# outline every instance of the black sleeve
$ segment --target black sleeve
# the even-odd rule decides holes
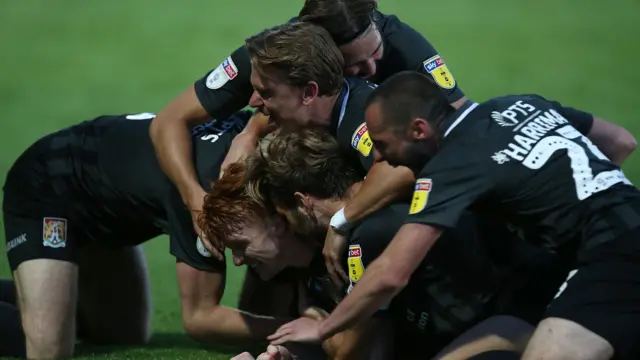
[[[416,182],[408,217],[405,223],[417,223],[431,225],[446,228],[454,228],[462,215],[468,208],[483,196],[492,190],[494,181],[486,169],[490,168],[477,152],[474,152],[473,147],[461,143],[460,146],[445,148],[431,160],[420,173]]]
[[[441,88],[450,103],[452,103],[462,98],[464,94],[442,58],[431,43],[422,35],[410,26],[402,22],[394,16],[388,16],[387,24],[383,33],[387,46],[393,47],[389,54],[395,58],[391,60],[398,67],[395,72],[407,70],[415,70],[430,75]]]
[[[360,279],[366,268],[378,257],[382,254],[397,232],[402,225],[409,207],[408,204],[396,204],[383,209],[371,215],[362,221],[360,225],[349,235],[349,247],[347,255],[346,264],[349,273],[350,285],[347,291],[348,294]]]
[[[588,135],[593,125],[594,117],[592,114],[570,107],[563,106],[562,104],[556,101],[548,100],[541,96],[536,95],[536,97],[552,104],[552,108],[553,108],[557,111],[573,125],[580,133],[584,135]]]
[[[201,241],[194,231],[189,211],[184,206],[177,195],[171,196],[167,203],[166,209],[168,218],[170,243],[170,252],[178,260],[194,268],[202,271],[215,272],[224,271],[226,265],[224,261],[220,261],[212,257],[208,250],[203,246]]]
[[[359,79],[352,79],[349,98],[337,130],[337,138],[340,149],[356,162],[363,172],[363,175],[367,173],[374,163],[373,148],[373,143],[368,132],[364,116],[365,108],[364,109],[365,100],[370,93],[375,89],[375,85]]]
[[[250,58],[246,48],[243,46],[236,50],[228,57],[216,68],[208,73],[202,78],[196,81],[194,85],[197,96],[202,105],[213,118],[218,119],[224,119],[228,117],[233,113],[245,107],[248,103],[253,90],[250,80],[251,68]]]

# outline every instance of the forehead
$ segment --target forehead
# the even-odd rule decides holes
[[[346,65],[348,66],[352,64],[366,60],[374,53],[381,44],[382,39],[380,33],[374,23],[363,35],[351,42],[338,47],[346,59]]]
[[[251,72],[250,81],[253,87],[260,90],[268,89],[272,89],[286,84],[284,82],[279,80],[275,74],[271,74],[267,73],[265,75],[264,69],[259,70],[252,62],[252,68]]]

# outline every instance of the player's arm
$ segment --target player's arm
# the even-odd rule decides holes
[[[603,153],[619,166],[626,160],[637,147],[637,142],[633,135],[624,128],[618,125],[599,118],[594,118],[592,126],[587,136]]]
[[[262,341],[280,326],[288,319],[278,319],[273,317],[256,315],[220,305],[225,285],[225,271],[205,271],[194,268],[179,260],[176,265],[182,308],[183,324],[186,331],[192,338],[204,342],[212,342],[230,340]]]
[[[563,106],[557,102],[553,102],[560,113],[581,133],[585,135],[610,159],[615,163],[620,166],[626,159],[637,148],[637,142],[633,135],[624,128],[618,125],[596,117],[589,113],[569,107]]]
[[[395,19],[389,29],[384,33],[388,46],[395,47],[399,55],[398,60],[405,64],[405,68],[400,70],[417,70],[430,76],[434,79],[450,102],[455,108],[461,107],[467,99],[463,92],[459,87],[455,79],[442,58],[432,44],[421,34],[410,26],[396,19]],[[427,65],[434,61],[438,61],[439,65],[437,69],[427,69]]]
[[[344,208],[343,213],[346,222],[353,223],[361,220],[371,214],[381,209],[394,201],[409,197],[415,183],[415,178],[413,172],[408,168],[402,166],[396,167],[390,165],[385,161],[374,163],[362,184],[360,190],[347,203]],[[340,229],[345,223],[335,222],[340,217],[339,213],[332,225]]]
[[[389,318],[383,317],[373,317],[361,322],[351,328],[341,332],[324,341],[323,348],[330,359],[335,360],[368,359],[371,354],[390,353],[392,347],[393,325]],[[386,358],[378,355],[378,358]]]
[[[202,199],[205,194],[198,181],[192,161],[192,140],[190,130],[194,125],[202,123],[211,118],[224,119],[247,104],[252,91],[249,80],[250,72],[250,62],[248,54],[243,46],[237,50],[220,65],[187,89],[161,110],[151,124],[150,129],[150,135],[160,163],[163,170],[177,187],[184,202],[193,210],[198,210],[202,203]]]

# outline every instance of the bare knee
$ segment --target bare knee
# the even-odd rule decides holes
[[[614,350],[611,344],[605,339],[577,323],[569,320],[558,318],[547,318],[540,323],[537,328],[523,355],[523,359],[553,359],[588,360],[607,360],[613,358]]]

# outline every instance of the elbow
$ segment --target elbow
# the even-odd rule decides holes
[[[408,283],[410,275],[407,276],[401,272],[388,271],[383,274],[380,279],[380,292],[394,296],[398,294]]]
[[[223,337],[217,326],[216,322],[206,323],[203,320],[202,322],[197,310],[193,312],[183,313],[182,319],[183,327],[187,335],[194,340],[200,342],[208,342],[221,340]],[[215,309],[211,310],[215,312]]]
[[[627,157],[633,153],[637,147],[637,141],[634,136],[627,132],[627,136],[621,137],[619,144],[620,151],[625,154],[625,157]]]

